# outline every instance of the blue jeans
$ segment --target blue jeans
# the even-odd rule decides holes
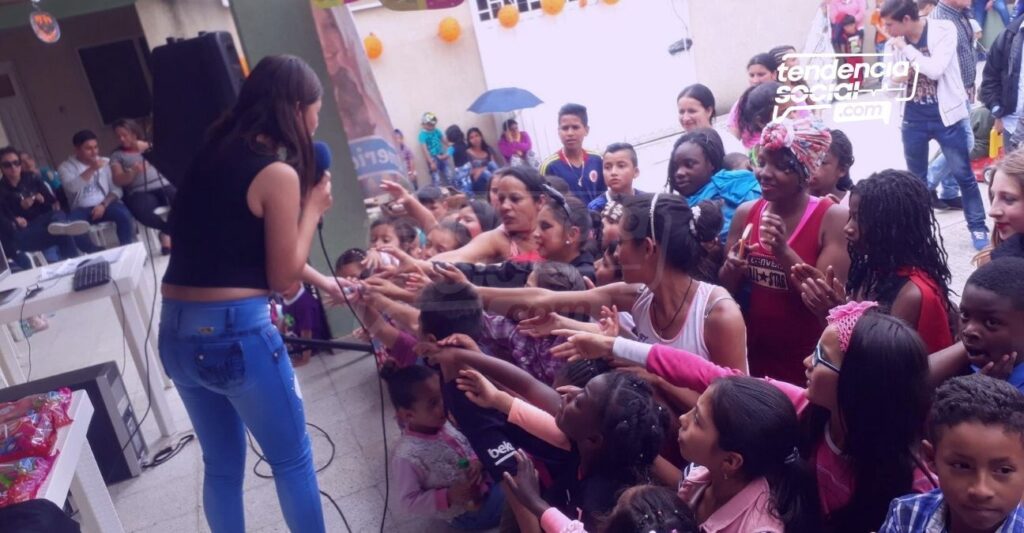
[[[103,216],[97,221],[92,220],[92,208],[78,207],[71,210],[69,214],[69,220],[82,220],[94,224],[98,222],[113,222],[116,227],[116,231],[120,245],[130,244],[134,239],[134,222],[131,214],[127,207],[120,201],[115,201],[106,208]],[[89,234],[74,238],[76,243],[80,249],[86,252],[93,252],[100,249],[89,240]]]
[[[984,31],[987,15],[987,9],[986,11],[987,0],[973,0],[973,4],[972,8],[974,17]],[[1009,25],[1010,19],[1010,15],[1007,8],[1005,0],[994,0],[993,9],[997,12],[1002,20],[1004,27]]]
[[[202,303],[163,299],[159,337],[159,351],[164,368],[175,384],[191,420],[203,452],[204,470],[203,505],[208,524],[214,533],[244,532],[243,482],[247,450],[246,427],[250,430],[267,459],[273,473],[279,502],[289,530],[299,532],[323,532],[325,528],[320,496],[312,458],[311,442],[306,427],[302,401],[298,395],[292,366],[281,337],[270,321],[268,301],[265,296],[239,300]]]
[[[930,190],[936,190],[941,183],[942,191],[938,195],[940,199],[946,200],[957,198],[960,194],[959,184],[950,171],[949,167],[946,163],[945,155],[941,152],[931,163],[928,168],[927,177],[927,184]],[[973,150],[975,143],[974,133],[970,123],[970,118],[967,118],[960,122],[967,132],[969,139],[969,144],[968,151]]]
[[[985,212],[979,188],[970,167],[969,154],[972,135],[959,123],[947,127],[939,120],[904,122],[902,126],[902,137],[908,170],[927,183],[928,159],[928,144],[931,139],[937,141],[946,159],[946,163],[960,187],[965,217],[969,231],[987,231],[985,224]]]
[[[491,486],[486,499],[478,510],[465,513],[451,520],[450,525],[455,529],[473,531],[495,528],[499,525],[504,508],[505,498],[502,490],[502,486],[498,481]]]
[[[79,252],[73,239],[68,236],[57,236],[49,234],[48,227],[52,222],[67,222],[67,216],[62,211],[52,211],[41,214],[30,220],[25,228],[17,228],[14,232],[14,239],[18,249],[6,252],[12,256],[18,251],[42,251],[48,260],[52,262],[77,256]],[[55,255],[51,252],[55,246],[60,252]]]

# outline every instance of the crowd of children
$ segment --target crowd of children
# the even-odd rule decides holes
[[[634,147],[619,142],[598,153],[584,148],[589,125],[586,107],[570,103],[559,111],[558,130],[563,149],[542,162],[533,155],[529,136],[507,121],[498,151],[491,150],[478,130],[439,132],[436,117],[425,114],[420,139],[435,183],[413,193],[387,181],[383,187],[393,197],[371,225],[368,248],[347,250],[334,265],[349,304],[365,327],[358,335],[372,339],[402,434],[392,458],[399,510],[444,520],[456,528],[559,532],[815,532],[1024,531],[1024,332],[1024,152],[1011,152],[997,167],[990,187],[995,243],[975,258],[977,268],[964,287],[955,287],[925,181],[900,169],[855,173],[852,142],[842,131],[826,129],[810,116],[772,117],[773,74],[792,47],[784,46],[750,60],[750,85],[722,130],[714,129],[714,96],[703,84],[685,88],[677,99],[683,134],[671,149],[664,191],[651,194],[634,189],[640,165]],[[864,12],[844,14],[835,31],[850,47],[863,37]],[[295,315],[297,326],[311,336],[313,317]],[[301,290],[285,302],[302,302]]]

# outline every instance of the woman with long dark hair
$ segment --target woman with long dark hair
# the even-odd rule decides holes
[[[486,192],[488,183],[496,170],[500,167],[505,166],[504,158],[487,143],[479,127],[471,127],[466,134],[466,153],[470,166],[470,176],[472,192],[479,196]]]
[[[316,175],[312,137],[317,127],[323,89],[314,71],[301,59],[291,56],[269,56],[260,61],[243,85],[235,107],[215,125],[180,186],[169,221],[175,244],[164,279],[159,341],[161,361],[177,387],[202,448],[205,470],[202,504],[212,532],[244,532],[243,486],[247,430],[252,433],[271,467],[285,520],[291,531],[316,532],[325,528],[309,437],[291,363],[281,337],[270,320],[267,297],[272,292],[285,292],[305,279],[329,288],[306,264],[317,223],[332,204],[330,180]]]

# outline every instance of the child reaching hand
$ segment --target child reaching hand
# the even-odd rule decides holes
[[[623,491],[611,513],[606,517],[598,531],[609,533],[631,531],[662,533],[698,533],[699,529],[693,517],[693,513],[671,489],[654,485],[636,485]],[[556,508],[551,506],[540,496],[538,478],[535,468],[523,452],[517,452],[518,472],[514,477],[506,472],[504,477],[508,487],[530,512],[540,518],[541,526],[545,533],[586,533],[581,522],[570,519]]]
[[[994,531],[1006,533],[1024,531],[1024,511],[1020,503],[1024,488],[1024,396],[1007,383],[981,375],[974,375],[954,378],[940,386],[936,392],[929,419],[928,438],[924,444],[924,451],[938,477],[941,488],[925,494],[905,496],[893,500],[879,533],[905,533],[931,531]]]
[[[391,461],[399,496],[398,508],[409,514],[446,520],[455,528],[476,530],[496,527],[500,521],[504,499],[499,485],[486,483],[481,465],[467,439],[448,422],[441,392],[440,378],[434,370],[422,365],[416,365],[400,368],[394,365],[384,365],[380,375],[388,383],[388,391],[397,415],[405,425]]]
[[[584,388],[561,387],[562,403],[555,416],[497,388],[477,370],[466,369],[459,372],[457,384],[469,400],[485,409],[494,409],[507,415],[509,421],[554,446],[573,452],[578,467],[571,470],[574,475],[557,478],[551,494],[565,495],[567,499],[558,505],[564,512],[580,513],[581,520],[588,530],[596,531],[597,520],[615,507],[617,494],[624,489],[650,480],[650,470],[664,438],[667,412],[654,401],[651,386],[631,373],[613,372],[599,375],[590,380]]]

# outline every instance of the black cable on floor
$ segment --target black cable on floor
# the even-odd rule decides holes
[[[267,461],[265,456],[258,450],[248,430],[245,431],[250,449],[255,453],[258,458],[252,469],[253,474],[260,478],[267,479],[272,479],[274,474],[262,474],[257,469],[260,464]],[[336,452],[336,446],[329,434],[322,428],[310,422],[306,422],[306,426],[310,426],[320,431],[327,440],[331,447],[330,456],[327,462],[322,466],[316,469],[314,473],[319,473],[326,469],[333,462]],[[348,532],[352,532],[351,528],[346,518],[337,502],[327,493],[319,489],[320,494],[327,498],[337,510]]]
[[[384,502],[379,531],[383,533],[387,513],[390,490],[389,455],[387,442],[386,421],[384,411],[384,392],[383,381],[380,376],[379,369],[376,369],[376,374],[378,378],[378,386],[381,405],[380,416],[383,439],[385,485]],[[348,308],[359,324],[365,331],[369,330],[355,311],[351,303],[345,290],[335,272],[331,271],[331,275],[341,292]],[[322,230],[322,224],[318,228],[318,237],[325,261],[327,265],[332,265],[333,263],[326,248]]]

